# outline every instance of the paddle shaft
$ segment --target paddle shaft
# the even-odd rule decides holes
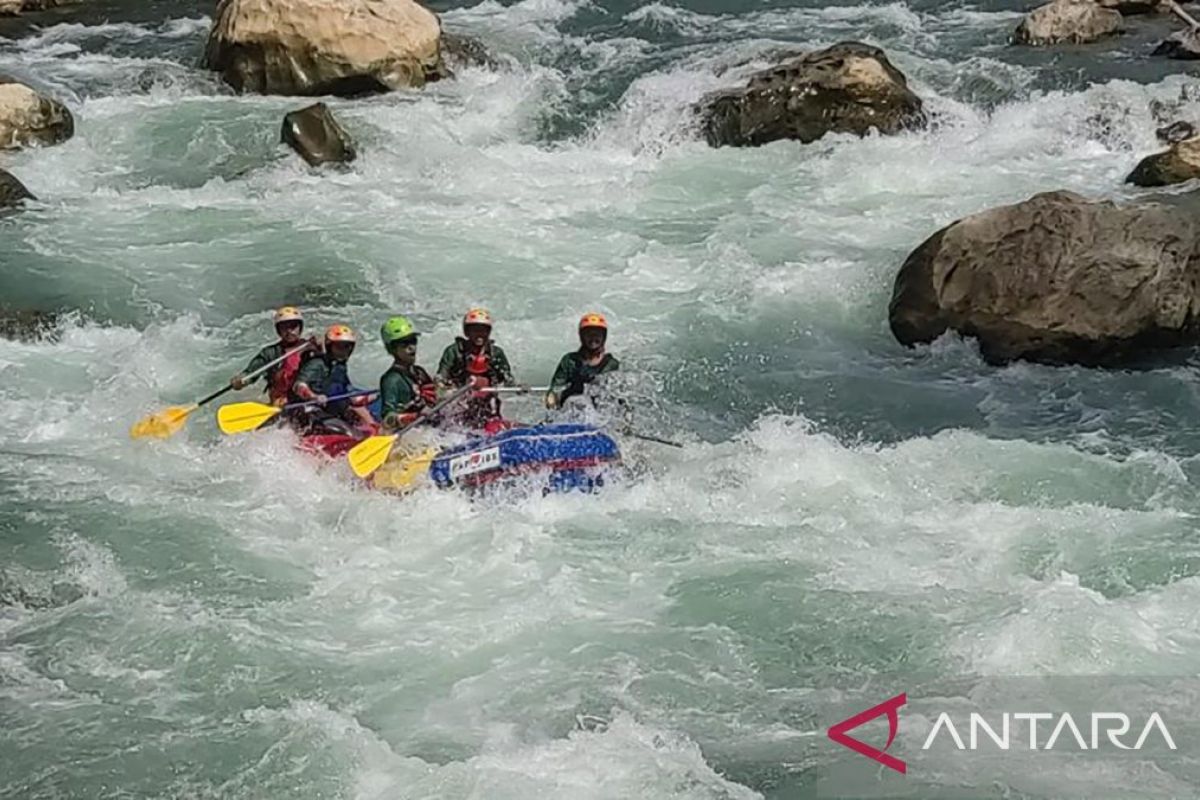
[[[249,381],[295,354],[303,351],[312,347],[312,343],[307,342],[285,353],[278,358],[253,371],[245,376],[245,380]],[[197,408],[203,406],[230,391],[234,389],[232,382],[224,387],[214,392],[196,403]]]
[[[550,387],[546,386],[532,387],[516,387],[488,387],[476,391],[481,393],[500,394],[519,394],[549,391]]]
[[[643,434],[628,430],[625,430],[625,434],[634,438],[646,441],[665,445],[677,448],[684,448],[683,444],[673,441],[649,435]]]
[[[367,390],[359,390],[349,393],[327,397],[325,402],[327,403],[359,397],[377,394],[378,390],[372,389]],[[293,403],[280,407],[280,412],[312,406],[322,405],[314,400]]]
[[[447,405],[457,400],[472,390],[472,386],[468,385],[461,387],[434,405],[420,412],[417,417],[394,431],[392,435],[398,436],[414,426],[434,415]]]

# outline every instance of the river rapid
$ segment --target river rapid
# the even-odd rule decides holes
[[[1134,371],[984,364],[974,343],[952,335],[917,351],[898,346],[886,326],[892,281],[906,254],[943,224],[1051,188],[1125,199],[1124,175],[1156,145],[1154,100],[1186,119],[1200,117],[1195,67],[1147,58],[1169,20],[1136,20],[1129,35],[1092,46],[1029,50],[1006,45],[1026,5],[1014,0],[931,2],[529,0],[436,6],[447,28],[476,35],[510,62],[414,92],[328,102],[359,142],[360,157],[349,171],[312,172],[277,143],[280,119],[296,98],[233,96],[197,65],[213,11],[210,2],[108,0],[89,8],[0,24],[0,68],[65,101],[77,117],[73,140],[3,161],[42,201],[0,223],[0,297],[13,308],[73,309],[44,340],[0,342],[0,797],[690,798],[821,797],[821,770],[838,755],[808,701],[814,692],[896,673],[935,683],[964,675],[1194,675],[1200,654],[1198,390],[1194,356]],[[488,503],[430,489],[401,501],[353,487],[346,474],[296,452],[285,432],[223,439],[205,413],[165,443],[131,442],[126,429],[141,414],[211,392],[269,340],[271,307],[302,304],[313,328],[343,320],[364,333],[350,373],[370,386],[388,362],[375,334],[386,315],[405,312],[423,332],[419,362],[432,368],[469,305],[487,305],[520,381],[545,384],[584,310],[603,310],[643,429],[684,441],[682,450],[623,440],[633,471],[594,496],[519,496]],[[732,66],[779,44],[818,47],[851,38],[882,46],[935,115],[931,128],[902,135],[714,150],[695,137],[688,110]],[[1072,774],[1032,762],[990,790],[997,797],[1107,797]],[[1112,767],[1102,785],[1116,796],[1195,797],[1196,783]],[[952,797],[966,777],[914,773],[916,797]],[[514,399],[515,417],[540,418],[533,401]]]

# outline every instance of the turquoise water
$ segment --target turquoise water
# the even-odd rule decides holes
[[[1200,655],[1195,419],[1200,408],[1192,354],[1136,372],[983,365],[973,343],[952,337],[912,352],[892,341],[885,316],[893,278],[905,255],[938,227],[967,213],[1053,188],[1127,199],[1121,179],[1155,144],[1152,100],[1197,117],[1195,68],[1143,58],[1167,21],[1136,21],[1128,37],[1093,47],[1034,52],[1006,47],[1020,3],[607,3],[492,0],[442,11],[446,26],[477,35],[513,62],[505,71],[474,69],[425,91],[330,103],[361,144],[353,170],[315,175],[275,144],[280,118],[297,100],[232,96],[195,67],[209,23],[209,3],[105,4],[40,28],[5,22],[0,68],[31,80],[73,107],[79,133],[65,145],[4,160],[43,202],[0,223],[0,296],[14,307],[73,310],[49,340],[0,343],[0,797],[719,798],[813,796],[835,752],[811,692],[859,685],[868,675],[1191,674]],[[369,384],[387,364],[372,332],[388,313],[409,313],[425,333],[419,360],[431,367],[469,305],[487,305],[520,380],[545,382],[584,310],[604,310],[643,429],[685,441],[682,451],[624,441],[637,472],[595,497],[517,498],[487,505],[430,490],[400,502],[353,488],[342,469],[321,467],[294,451],[283,432],[223,440],[206,414],[164,444],[130,442],[128,424],[161,405],[192,400],[220,385],[268,338],[270,307],[301,303],[315,326],[343,320],[367,332],[351,372]],[[688,132],[690,103],[732,77],[716,73],[778,44],[826,45],[849,37],[884,46],[937,116],[931,129],[888,139],[836,137],[742,151],[707,149]],[[995,790],[1016,796],[1079,797],[1068,775],[1032,765]],[[953,796],[958,778],[912,775],[919,794]],[[1179,796],[1179,788],[1146,783],[1142,796]],[[530,400],[511,401],[514,416],[537,417]]]

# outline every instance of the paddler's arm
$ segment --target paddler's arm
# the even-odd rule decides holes
[[[511,385],[515,383],[512,372],[512,368],[505,352],[500,346],[494,345],[492,351],[492,365],[497,376],[497,385]]]
[[[575,371],[575,364],[569,353],[561,358],[550,382],[550,388],[545,397],[545,404],[547,408],[552,409],[559,407],[564,399],[561,393],[571,384]]]
[[[239,390],[257,381],[261,375],[248,380],[243,376],[253,373],[283,353],[276,352],[279,348],[275,345],[270,345],[260,350],[251,360],[242,372],[234,375],[229,384]]]
[[[384,427],[393,430],[399,427],[401,423],[398,418],[412,403],[414,397],[410,384],[400,375],[390,370],[381,377],[380,386],[381,409],[380,414]]]
[[[312,389],[310,384],[313,384],[320,380],[323,364],[320,360],[312,359],[302,365],[293,384],[292,391],[304,401],[313,401],[323,405],[326,398]]]

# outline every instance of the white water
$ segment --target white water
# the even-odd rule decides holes
[[[109,779],[139,795],[419,797],[780,797],[811,792],[805,770],[832,758],[822,725],[803,712],[810,689],[867,674],[1187,674],[1200,655],[1194,449],[1195,379],[1182,367],[1137,374],[982,365],[970,344],[952,338],[919,352],[903,351],[888,335],[885,309],[898,263],[927,235],[960,215],[1057,187],[1119,198],[1121,178],[1155,145],[1149,101],[1175,102],[1190,78],[1038,90],[1043,71],[961,43],[1009,29],[1012,12],[912,12],[903,5],[707,14],[656,4],[611,15],[636,28],[607,36],[569,29],[592,5],[527,1],[507,8],[491,2],[445,16],[516,58],[510,71],[472,70],[421,93],[330,103],[361,145],[352,171],[312,174],[275,144],[279,121],[294,99],[230,97],[186,64],[208,21],[58,27],[0,50],[0,67],[25,70],[75,102],[79,133],[68,143],[7,161],[43,202],[1,225],[4,294],[16,304],[82,307],[46,342],[0,342],[0,482],[4,561],[0,568],[0,754],[16,768],[0,779],[0,795],[92,794]],[[373,332],[388,312],[409,313],[425,334],[420,361],[431,366],[468,305],[487,304],[521,379],[544,382],[585,309],[605,311],[645,429],[687,441],[683,451],[626,441],[626,458],[643,468],[595,497],[520,498],[485,505],[430,491],[401,502],[352,488],[343,467],[318,468],[280,432],[223,441],[202,413],[182,436],[157,445],[129,441],[125,430],[140,413],[207,394],[265,341],[270,306],[303,302],[314,328],[343,319],[365,333],[351,373],[369,384],[386,364]],[[938,117],[932,130],[900,136],[713,151],[687,135],[687,108],[724,80],[713,73],[804,25],[819,44],[857,34],[884,44]],[[1071,797],[1072,777],[1031,767],[1033,792]]]

